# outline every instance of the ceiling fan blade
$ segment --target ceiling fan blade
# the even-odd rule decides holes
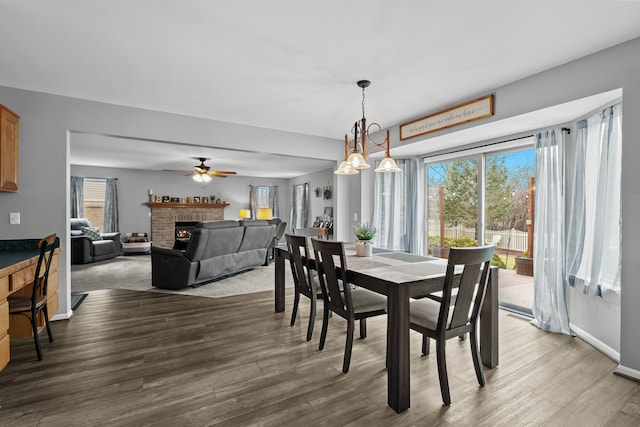
[[[206,173],[210,176],[213,176],[217,177],[226,178],[227,176],[226,174],[218,171],[210,171]]]

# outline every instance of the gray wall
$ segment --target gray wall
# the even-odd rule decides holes
[[[60,296],[60,309],[56,318],[65,318],[71,315],[70,304],[69,210],[69,138],[74,131],[203,145],[203,141],[217,141],[215,146],[305,157],[310,146],[324,148],[318,157],[334,160],[343,156],[344,145],[342,141],[177,115],[76,99],[0,86],[0,101],[21,116],[20,126],[19,193],[0,193],[0,239],[39,238],[54,231],[61,237]],[[134,206],[146,200],[148,187],[160,192],[163,188],[150,186],[152,179],[141,183],[136,194],[131,193],[131,201],[122,201],[133,206],[145,215],[143,206]],[[248,184],[263,184],[262,180],[245,180],[244,191],[239,187],[227,197],[233,206],[244,202],[242,194],[248,194]],[[9,212],[21,212],[21,225],[9,225]],[[141,218],[140,223],[132,223],[131,227],[140,228],[146,221]],[[288,212],[288,197],[284,197],[283,211]],[[120,185],[131,178],[123,176]]]
[[[229,204],[224,211],[225,219],[239,219],[239,210],[249,208],[249,185],[263,185],[278,186],[280,216],[288,219],[290,207],[290,187],[286,179],[261,178],[237,176],[232,176],[226,179],[214,178],[204,188],[198,183],[180,173],[146,171],[142,170],[107,168],[71,165],[71,175],[100,178],[117,178],[120,230],[123,236],[128,232],[145,232],[150,233],[150,208],[144,204],[148,199],[148,190],[152,189],[155,195],[166,195],[175,197],[200,196],[207,196],[214,195],[220,198],[226,198]]]
[[[309,185],[309,207],[308,226],[311,227],[316,216],[323,216],[324,207],[334,207],[335,201],[335,191],[333,191],[331,200],[326,200],[321,196],[316,198],[315,191],[316,188],[323,188],[329,185],[335,190],[334,180],[334,169],[327,169],[327,170],[305,175],[290,179],[288,189],[290,196],[294,185],[308,183]],[[283,214],[283,219],[285,218],[288,223],[287,230],[291,230],[290,217],[289,211],[285,217]],[[289,198],[289,209],[291,209],[291,195]]]
[[[62,299],[60,313],[69,314],[69,262],[67,254],[68,243],[68,130],[197,143],[215,136],[221,147],[255,150],[257,141],[270,152],[304,156],[311,146],[328,147],[327,159],[342,160],[344,153],[343,141],[319,138],[276,131],[80,100],[4,87],[0,87],[0,101],[21,116],[20,135],[20,192],[15,194],[0,194],[0,238],[37,238],[53,231],[63,236],[62,267],[60,273]],[[640,253],[636,247],[640,232],[640,169],[637,164],[640,159],[640,73],[640,38],[496,89],[495,115],[483,122],[498,120],[619,88],[623,89],[622,227],[622,291],[620,345],[620,364],[640,377],[640,311],[635,308],[640,299],[640,288],[637,283],[640,272]],[[336,196],[334,214],[339,220],[338,238],[350,239],[349,225],[355,212],[360,216],[363,205],[370,205],[356,177],[334,177]],[[9,212],[22,212],[22,225],[9,225]],[[450,106],[492,92],[485,90],[461,99],[451,100]],[[397,126],[391,129],[392,147],[400,144]],[[592,322],[603,325],[607,318],[595,318]],[[455,130],[473,127],[472,123],[456,127]],[[433,137],[452,131],[446,130],[429,136]],[[415,112],[417,118],[429,112]]]
[[[622,160],[622,301],[619,307],[611,306],[598,299],[586,299],[570,290],[568,291],[571,322],[581,328],[595,339],[616,350],[619,344],[620,364],[629,374],[640,378],[640,326],[640,311],[635,307],[640,301],[640,288],[637,284],[640,273],[640,253],[636,246],[640,236],[640,181],[640,143],[640,57],[640,38],[622,44],[493,90],[487,90],[469,95],[464,99],[452,100],[449,106],[491,93],[495,93],[495,115],[480,123],[496,121],[594,95],[621,88],[623,92],[623,137]],[[426,139],[476,126],[477,121],[430,134]],[[397,126],[391,128],[392,147],[406,144],[414,141],[399,141],[399,131]],[[371,210],[372,199],[364,198],[367,186],[363,184],[356,191],[363,192],[362,205]],[[341,200],[350,200],[349,194],[338,194]],[[417,112],[416,119],[430,112]],[[340,191],[348,191],[348,186],[341,186]],[[351,205],[351,217],[355,207]]]

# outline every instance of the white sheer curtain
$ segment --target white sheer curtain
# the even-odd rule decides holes
[[[561,129],[554,129],[536,134],[535,138],[536,162],[535,193],[535,208],[534,217],[535,223],[534,246],[534,301],[532,309],[534,317],[532,323],[542,329],[554,332],[570,334],[564,287],[564,236],[565,176],[564,171],[565,135]]]
[[[309,191],[309,186],[308,182],[303,184],[299,184],[293,185],[292,192],[290,222],[290,226],[289,228],[293,230],[308,227],[308,217],[309,199],[308,195]]]
[[[395,173],[375,173],[373,224],[379,231],[373,243],[378,247],[390,250],[404,251],[422,255],[424,243],[422,226],[424,217],[424,161],[420,159],[401,159],[395,161],[402,171]]]
[[[622,104],[617,104],[578,123],[575,168],[567,247],[567,265],[566,280],[568,284],[588,295],[600,297],[610,302],[619,303],[621,284],[620,278],[621,268],[621,212],[620,208],[621,164],[621,148],[622,144],[621,125]]]

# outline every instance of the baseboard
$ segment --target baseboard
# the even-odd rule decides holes
[[[52,321],[63,320],[67,320],[71,318],[73,314],[73,310],[69,310],[65,313],[61,313],[59,312],[50,319]]]
[[[640,382],[640,371],[626,367],[622,365],[618,365],[618,366],[614,372],[614,374],[618,375],[637,382]]]
[[[620,353],[616,350],[611,347],[580,328],[570,323],[570,328],[573,333],[598,350],[613,360],[617,363],[621,362],[620,361]]]

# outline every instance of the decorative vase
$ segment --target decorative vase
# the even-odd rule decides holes
[[[372,256],[372,251],[373,247],[370,241],[368,240],[358,240],[356,243],[356,256],[364,257],[368,257]]]

